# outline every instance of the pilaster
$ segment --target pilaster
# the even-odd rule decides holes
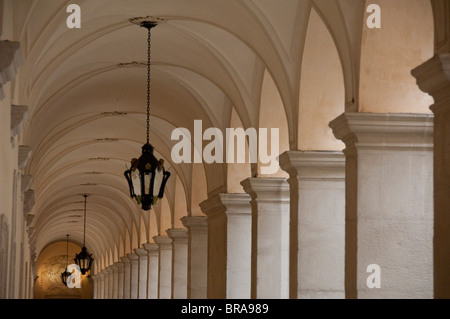
[[[155,242],[159,247],[159,299],[171,299],[172,277],[172,240],[166,236],[154,236],[153,238]]]
[[[153,243],[146,243],[142,245],[147,252],[148,256],[148,271],[147,269],[148,274],[147,295],[147,299],[158,299],[159,276],[159,249],[157,244]]]
[[[221,299],[241,299],[250,298],[251,276],[251,215],[250,196],[247,194],[232,194],[220,193],[206,200],[200,204],[202,211],[207,216],[208,228],[208,298]]]
[[[346,298],[431,298],[433,294],[433,244],[433,184],[432,180],[433,158],[433,116],[421,114],[394,114],[344,113],[330,123],[334,135],[346,144],[345,154],[346,158],[346,249],[345,270]],[[368,284],[369,270],[376,264],[380,270],[381,288]]]
[[[148,258],[147,251],[142,248],[138,248],[134,250],[137,256],[138,254],[138,294],[137,298],[140,299],[147,299],[147,292],[148,262]]]
[[[188,230],[188,290],[187,299],[207,299],[207,273],[208,239],[208,230],[206,217],[202,216],[186,216],[181,218],[182,223]]]
[[[105,299],[111,299],[112,283],[112,271],[110,267],[111,266],[109,266],[104,269],[105,275]]]
[[[256,299],[284,299],[289,298],[289,186],[285,178],[249,178],[241,182],[246,193],[251,196],[252,220],[252,246],[251,263],[252,267],[251,282],[251,298]]]
[[[126,255],[129,258],[130,262],[130,299],[137,299],[138,297],[139,281],[139,256],[134,253],[130,253]]]
[[[127,256],[124,256],[120,258],[124,266],[124,280],[123,284],[124,286],[123,299],[130,299],[131,285],[131,280],[130,282],[131,277],[131,273],[130,269],[131,265],[130,260]]]
[[[172,264],[172,299],[187,299],[187,272],[188,250],[188,242],[187,229],[183,228],[173,228],[166,231],[168,235],[172,240],[173,253]]]
[[[434,114],[434,129],[433,137],[434,151],[433,168],[434,180],[433,184],[434,206],[434,237],[433,241],[434,275],[434,297],[439,299],[443,298],[450,299],[450,254],[448,253],[450,250],[450,207],[450,140],[450,52],[437,54],[432,58],[416,68],[412,72],[413,76],[417,78],[417,83],[421,90],[433,96],[435,104],[430,107]],[[450,16],[450,12],[439,12],[446,15],[446,25],[450,26],[448,19]]]
[[[343,152],[289,151],[280,155],[279,161],[282,169],[289,173],[290,197],[290,297],[294,299],[315,298],[327,298],[332,299],[345,298],[344,279],[345,229],[345,160]]]
[[[119,299],[124,299],[124,263],[122,262],[117,262],[114,264],[117,270],[117,293],[116,298]]]

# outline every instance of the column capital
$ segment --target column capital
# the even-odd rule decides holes
[[[433,149],[433,134],[434,118],[433,114],[408,114],[386,113],[343,113],[334,120],[330,122],[329,126],[333,131],[335,137],[341,140],[346,144],[346,148],[345,152],[354,147],[361,149],[385,149],[408,150],[420,148],[423,149]]]
[[[145,243],[141,246],[147,251],[148,255],[154,255],[158,253],[158,244],[154,243]]]
[[[172,239],[166,236],[154,236],[153,238],[156,244],[158,244],[159,248],[162,249],[171,249],[172,247]]]
[[[280,178],[265,177],[261,178],[248,178],[240,182],[246,193],[250,195],[252,200],[263,201],[289,201],[289,185],[286,178]]]
[[[245,208],[248,208],[251,197],[249,194],[243,193],[220,193],[219,196],[221,201],[227,208],[227,213],[229,213],[231,208],[235,213],[237,212],[233,209],[240,209],[244,208],[245,209],[241,211],[239,211],[243,214],[247,214],[249,212]]]
[[[120,259],[124,265],[125,266],[129,266],[130,262],[130,260],[127,256],[123,256],[121,257],[120,258]]]
[[[22,56],[20,48],[20,42],[14,41],[4,40],[0,42],[0,100],[4,99],[3,85],[10,81],[14,79],[17,73],[19,68],[23,62]]]
[[[135,251],[135,254],[139,257],[137,258],[142,258],[147,256],[148,252],[143,248],[137,248],[133,250]]]
[[[128,259],[129,257],[130,263],[137,262],[139,258],[139,256],[137,254],[133,253],[128,253],[127,255]]]
[[[201,203],[200,204],[203,213],[207,216],[208,220],[217,217],[222,217],[226,215],[246,215],[251,214],[250,206],[251,196],[245,193],[220,193],[209,198]]]
[[[187,231],[189,231],[185,228],[171,228],[167,230],[166,229],[166,233],[169,235],[167,236],[173,240],[173,242],[180,243],[187,243],[188,236],[187,235]]]
[[[444,109],[449,110],[450,106],[450,53],[442,53],[435,55],[430,59],[411,71],[411,74],[416,78],[417,84],[421,90],[433,96],[435,103],[431,108],[434,113]]]
[[[12,103],[11,108],[11,116],[10,131],[11,137],[13,137],[17,135],[23,130],[24,124],[28,119],[28,106],[24,105],[13,105]]]
[[[122,268],[123,270],[124,264],[123,262],[115,262],[114,265],[116,267],[120,270]]]
[[[185,227],[190,231],[203,232],[207,232],[207,223],[206,216],[185,216],[180,219]]]
[[[303,180],[345,180],[345,157],[343,152],[333,151],[287,151],[279,156],[280,167],[289,174],[290,177],[297,177]]]

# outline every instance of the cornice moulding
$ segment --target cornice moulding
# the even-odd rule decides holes
[[[346,144],[347,150],[353,147],[372,149],[392,149],[405,150],[417,148],[433,148],[433,136],[434,118],[433,114],[409,114],[387,113],[378,114],[376,113],[344,113],[328,124],[336,137],[341,140]]]

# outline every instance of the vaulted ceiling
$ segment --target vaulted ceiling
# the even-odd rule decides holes
[[[83,193],[88,193],[88,213],[87,244],[94,254],[102,257],[107,264],[143,242],[150,240],[153,232],[162,232],[172,226],[180,226],[179,217],[196,213],[198,204],[192,197],[206,199],[206,194],[227,190],[227,164],[204,165],[172,164],[171,149],[176,142],[171,140],[171,132],[178,127],[185,127],[192,132],[195,118],[203,120],[203,127],[229,128],[233,111],[244,127],[259,127],[261,98],[264,76],[268,71],[279,92],[286,116],[290,147],[297,147],[299,97],[302,60],[311,9],[318,14],[329,31],[341,64],[344,89],[343,109],[356,110],[358,106],[359,69],[365,1],[331,0],[288,0],[284,1],[262,0],[105,0],[73,1],[49,0],[14,0],[12,11],[15,38],[20,41],[24,60],[15,89],[18,102],[29,107],[30,120],[23,136],[23,144],[31,146],[33,153],[25,172],[33,176],[36,204],[33,209],[36,253],[52,242],[63,239],[68,232],[74,241],[82,242]],[[160,23],[152,31],[152,57],[150,141],[171,172],[165,200],[151,212],[142,212],[128,195],[128,188],[123,173],[131,158],[139,156],[141,147],[145,140],[147,30],[129,22],[132,18],[148,16],[159,19]],[[81,29],[68,29],[66,8],[72,2],[81,6]]]

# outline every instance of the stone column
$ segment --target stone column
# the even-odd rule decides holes
[[[172,240],[172,299],[187,299],[187,272],[188,250],[188,242],[187,229],[183,228],[173,228],[167,230],[167,234]]]
[[[188,230],[188,288],[187,299],[207,299],[207,273],[208,233],[206,217],[200,216],[186,216],[181,218],[182,223]]]
[[[118,293],[118,268],[114,263],[111,267],[112,271],[112,291],[111,298],[113,299],[117,299]]]
[[[100,277],[98,273],[97,273],[93,276],[94,288],[94,294],[93,298],[96,299],[100,299],[100,289],[99,291],[100,283]]]
[[[137,299],[138,297],[139,281],[139,257],[136,253],[131,253],[127,254],[127,255],[130,261],[130,299]]]
[[[249,178],[241,182],[245,191],[251,196],[252,218],[252,264],[251,287],[251,297],[254,299],[284,299],[289,298],[289,186],[285,178]]]
[[[124,267],[124,283],[123,281],[124,288],[123,299],[130,299],[131,285],[131,280],[130,282],[131,277],[131,273],[130,269],[131,265],[130,260],[128,257],[124,256],[120,258],[123,263]]]
[[[289,151],[282,154],[279,159],[281,168],[289,173],[290,197],[290,298],[295,299],[318,298],[327,298],[332,299],[345,298],[344,273],[345,241],[345,158],[342,152]]]
[[[112,279],[112,270],[110,266],[109,266],[105,268],[105,299],[111,299],[112,289],[112,284],[113,286]]]
[[[203,212],[207,215],[208,229],[208,298],[217,299],[243,299],[250,298],[251,288],[251,215],[250,196],[247,194],[219,194],[208,199],[200,204]]]
[[[148,263],[148,257],[147,252],[145,249],[141,248],[136,248],[135,252],[138,256],[138,283],[139,281],[138,290],[138,294],[137,298],[140,299],[147,299],[147,295]]]
[[[92,281],[94,286],[93,287],[93,299],[98,299],[98,274],[96,274],[92,276]]]
[[[404,114],[344,113],[330,123],[334,135],[346,144],[345,154],[346,158],[346,243],[345,278],[347,298],[431,298],[433,294],[433,171],[433,115]]]
[[[172,240],[166,236],[154,236],[153,238],[155,242],[159,247],[159,299],[171,299],[172,277]]]
[[[97,291],[96,295],[96,299],[103,299],[102,292],[102,275],[101,273],[97,273],[96,275],[97,279],[96,281],[97,285],[96,291]]]
[[[147,273],[148,273],[147,296],[148,299],[158,299],[159,275],[159,249],[157,244],[153,243],[146,243],[142,245],[148,254],[148,268]]]
[[[116,262],[115,265],[117,269],[117,299],[124,299],[124,263],[122,262]]]
[[[104,294],[104,272],[102,271],[97,275],[99,276],[98,281],[99,286],[98,289],[98,299],[105,299]]]
[[[434,99],[434,104],[430,107],[434,115],[434,134],[433,138],[434,148],[434,162],[433,166],[434,182],[433,192],[434,196],[434,241],[433,245],[434,261],[434,297],[440,299],[450,299],[450,230],[450,150],[450,53],[437,54],[428,61],[413,70],[412,74],[416,77],[418,85],[422,91],[430,94]],[[450,11],[444,13],[450,20]],[[450,22],[445,23],[449,26]],[[443,22],[440,27],[444,26]],[[447,9],[450,8],[447,4]]]
[[[109,268],[109,289],[108,296],[109,299],[113,299],[114,293],[114,288],[115,290],[114,283],[114,268],[116,268],[112,265],[111,265],[107,268]]]

